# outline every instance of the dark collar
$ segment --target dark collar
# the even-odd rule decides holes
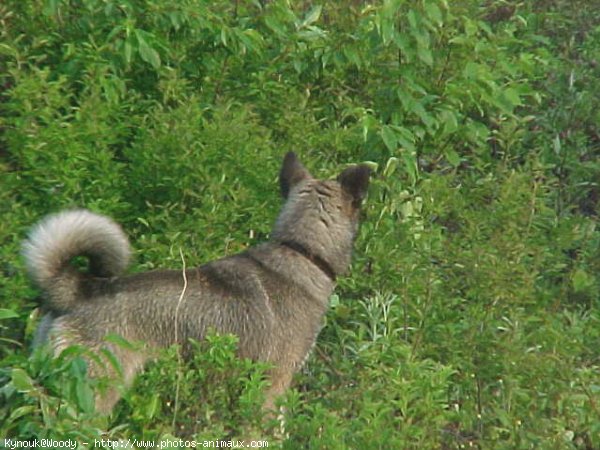
[[[305,257],[315,265],[334,282],[336,281],[336,274],[335,272],[329,263],[319,256],[312,253],[305,247],[297,242],[291,241],[284,241],[279,244],[295,251]]]

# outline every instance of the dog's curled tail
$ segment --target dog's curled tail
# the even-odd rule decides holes
[[[107,217],[82,209],[67,211],[47,216],[33,228],[23,246],[23,254],[29,271],[33,279],[47,294],[47,305],[53,310],[60,312],[68,311],[78,300],[83,278],[87,276],[98,277],[112,277],[118,275],[127,267],[130,257],[129,241],[119,225]],[[71,265],[69,261],[78,256],[89,257],[89,275],[84,274]]]

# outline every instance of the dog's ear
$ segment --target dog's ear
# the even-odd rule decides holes
[[[284,198],[287,198],[292,187],[303,180],[312,177],[308,171],[301,163],[294,152],[289,152],[285,155],[279,177],[281,193]]]
[[[369,185],[369,180],[371,169],[365,165],[357,165],[346,169],[339,175],[337,179],[344,191],[351,195],[353,199],[353,203],[357,208],[365,196]]]

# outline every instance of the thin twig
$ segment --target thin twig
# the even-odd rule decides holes
[[[179,297],[175,313],[175,318],[174,341],[177,346],[179,343],[179,310],[186,292],[187,288],[186,266],[184,256],[180,247],[179,251],[182,262],[182,274],[184,283],[183,288]],[[182,368],[182,363],[181,349],[179,346],[177,350],[178,364],[178,369],[176,387],[173,418],[172,421],[172,427],[174,430],[178,409],[178,404],[181,380],[183,375]]]

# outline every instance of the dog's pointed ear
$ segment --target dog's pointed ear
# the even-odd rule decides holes
[[[356,165],[346,169],[339,175],[337,179],[344,191],[351,195],[355,206],[359,206],[361,202],[364,198],[367,192],[371,170],[367,165]]]
[[[289,152],[285,155],[279,177],[281,193],[284,198],[287,198],[292,187],[303,180],[312,177],[308,171],[301,163],[294,152]]]

